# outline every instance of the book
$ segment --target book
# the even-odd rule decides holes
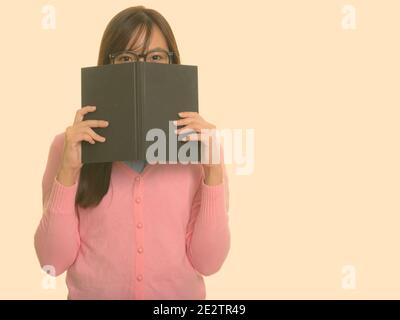
[[[135,62],[87,67],[81,68],[81,106],[95,105],[97,109],[84,115],[83,120],[107,120],[110,124],[106,127],[91,127],[95,132],[106,138],[105,142],[96,141],[95,145],[86,141],[82,141],[81,163],[92,163],[131,160],[146,160],[150,163],[199,163],[201,158],[201,141],[182,141],[183,134],[178,136],[173,130],[184,127],[172,125],[172,121],[182,118],[177,114],[182,111],[192,111],[199,112],[198,99],[198,67],[193,65],[151,63],[139,61]]]

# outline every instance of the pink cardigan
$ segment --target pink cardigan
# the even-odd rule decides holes
[[[148,164],[142,173],[138,173],[121,161],[113,162],[110,185],[107,193],[97,207],[85,209],[74,204],[78,186],[78,180],[73,186],[63,186],[55,177],[61,161],[64,139],[64,132],[55,136],[50,148],[42,185],[43,214],[34,236],[34,245],[41,267],[52,266],[57,276],[67,271],[66,280],[69,299],[206,299],[205,285],[203,277],[214,274],[220,269],[228,254],[230,247],[230,238],[228,208],[229,193],[227,176],[224,166],[224,179],[220,185],[208,185],[204,183],[204,173],[201,164]]]

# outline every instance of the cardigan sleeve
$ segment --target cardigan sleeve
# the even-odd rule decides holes
[[[204,171],[200,164],[202,173],[198,188],[193,201],[190,217],[187,228],[186,239],[186,250],[188,258],[193,267],[200,273],[206,276],[216,273],[222,266],[228,254],[230,247],[230,236],[228,211],[229,207],[229,195],[228,178],[225,167],[223,165],[223,182],[217,185],[207,185],[204,181]]]
[[[46,266],[54,270],[55,274],[50,274],[57,276],[65,272],[74,261],[77,255],[80,246],[80,242],[77,211],[75,205],[75,197],[77,192],[79,177],[73,186],[66,186],[60,183],[56,178],[62,154],[62,150],[58,145],[57,135],[51,144],[42,183],[42,198],[43,210],[41,218],[34,235],[34,246],[42,269]]]

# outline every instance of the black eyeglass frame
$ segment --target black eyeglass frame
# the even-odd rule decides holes
[[[114,53],[110,53],[109,56],[110,63],[113,64],[116,57],[121,54],[126,53],[134,55],[137,58],[136,61],[139,61],[141,57],[143,57],[145,62],[146,62],[147,55],[156,52],[163,52],[167,54],[168,58],[168,64],[170,64],[172,63],[172,59],[174,55],[174,52],[172,51],[167,51],[163,49],[153,49],[155,50],[151,50],[146,53],[142,54],[140,54],[136,52],[128,50],[119,51]]]

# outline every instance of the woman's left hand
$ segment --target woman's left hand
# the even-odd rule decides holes
[[[174,120],[174,126],[185,126],[174,131],[177,135],[189,132],[193,132],[184,137],[183,141],[201,141],[202,145],[202,151],[204,150],[208,152],[208,163],[201,163],[203,167],[205,175],[205,183],[208,184],[213,185],[221,183],[223,178],[223,170],[222,166],[223,164],[221,160],[216,163],[211,163],[214,146],[220,147],[215,133],[216,127],[215,125],[208,122],[201,117],[198,112],[191,112],[182,112],[178,113],[182,119]]]

